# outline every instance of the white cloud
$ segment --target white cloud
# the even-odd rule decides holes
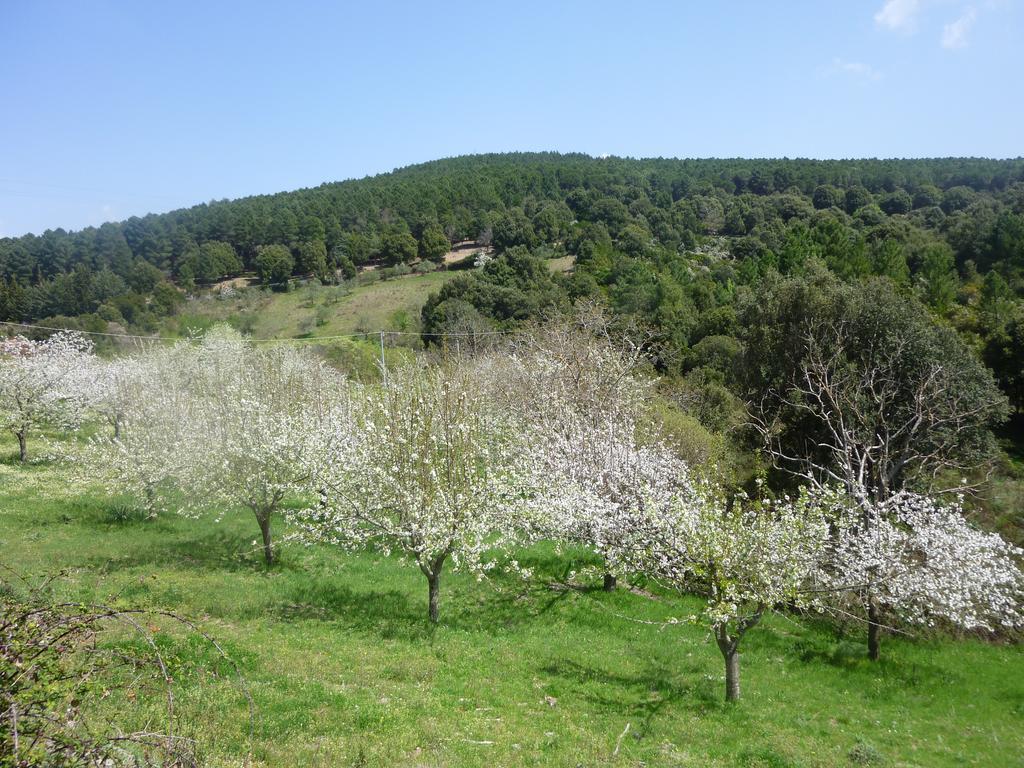
[[[967,36],[976,19],[977,14],[974,7],[970,5],[958,19],[944,26],[941,41],[943,47],[949,49],[958,49],[966,47],[968,43]]]
[[[874,16],[875,25],[888,30],[909,33],[917,31],[919,19],[927,6],[934,6],[940,4],[932,0],[886,0]],[[963,10],[960,16],[953,21],[944,25],[940,40],[942,47],[951,50],[966,48],[969,35],[978,15],[975,5],[965,5],[963,0],[949,0],[944,4],[958,6]],[[1004,0],[988,0],[986,7],[999,5]]]
[[[867,80],[875,81],[881,79],[883,74],[868,64],[858,61],[848,61],[837,57],[833,59],[832,71]]]
[[[922,4],[919,0],[887,0],[874,17],[875,23],[880,26],[888,29],[900,31],[909,31],[913,29]]]

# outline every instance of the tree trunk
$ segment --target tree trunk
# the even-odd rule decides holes
[[[147,482],[144,490],[146,502],[146,508],[148,512],[148,519],[156,518],[156,494],[155,489],[152,484]]]
[[[16,432],[19,446],[19,457],[21,462],[25,462],[27,459],[27,449],[26,434],[24,430]]]
[[[440,572],[428,575],[429,600],[428,605],[428,613],[430,622],[436,624],[439,619],[439,599],[440,577]]]
[[[428,579],[428,615],[430,622],[436,624],[439,619],[440,580],[444,562],[449,553],[445,551],[439,555],[431,562],[424,562],[421,555],[418,559],[421,571]]]
[[[726,679],[726,701],[733,702],[740,700],[740,675],[739,654],[734,648],[725,655]]]
[[[724,625],[716,629],[716,640],[725,662],[726,679],[725,690],[726,701],[733,702],[740,700],[740,676],[739,655],[737,651],[738,639],[730,637]]]
[[[274,559],[272,545],[270,521],[270,513],[266,512],[256,511],[256,517],[261,531],[263,543],[263,550],[266,563],[269,566],[273,564]]]
[[[869,599],[868,604],[868,655],[870,660],[875,661],[879,660],[880,650],[880,632],[879,613],[877,605],[874,599]]]
[[[603,591],[610,592],[615,590],[617,584],[617,580],[616,576],[610,573],[605,573],[603,583]]]

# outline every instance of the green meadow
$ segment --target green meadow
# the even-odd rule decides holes
[[[373,272],[366,272],[340,286],[312,284],[297,285],[287,292],[274,292],[256,287],[248,287],[221,299],[213,292],[204,292],[186,304],[180,316],[173,318],[171,330],[182,331],[190,327],[205,328],[219,322],[229,322],[256,338],[307,338],[388,331],[414,332],[419,330],[421,309],[429,294],[437,290],[456,273],[444,271],[422,274],[411,274],[383,279]]]
[[[0,562],[27,578],[61,573],[53,587],[59,599],[171,610],[194,621],[224,648],[238,672],[218,658],[199,635],[163,622],[149,627],[172,664],[179,714],[210,766],[905,766],[1024,766],[1024,655],[1019,647],[970,639],[886,636],[880,663],[868,663],[857,626],[842,631],[812,619],[776,615],[743,640],[743,701],[724,703],[722,660],[712,639],[696,625],[663,623],[699,611],[699,602],[662,595],[653,585],[635,583],[606,594],[586,571],[587,556],[540,547],[522,554],[521,561],[535,569],[532,581],[499,575],[483,580],[446,573],[438,627],[426,620],[426,583],[418,570],[393,557],[285,543],[278,564],[268,571],[254,542],[259,532],[247,513],[228,510],[221,521],[164,515],[149,520],[130,499],[111,498],[66,466],[43,460],[20,466],[6,440],[0,469]],[[115,700],[104,702],[127,728],[159,710],[160,702]],[[276,533],[286,539],[290,531],[279,520]]]

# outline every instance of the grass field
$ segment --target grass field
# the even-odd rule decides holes
[[[450,271],[438,271],[430,273],[405,275],[385,280],[376,279],[373,273],[367,272],[341,286],[298,285],[288,292],[271,292],[255,286],[243,289],[229,298],[221,298],[210,292],[189,301],[173,321],[175,331],[183,332],[189,328],[204,328],[216,322],[231,322],[256,338],[302,338],[385,331],[416,332],[420,325],[420,312],[428,296],[458,273]],[[570,255],[548,260],[551,271],[564,273],[573,269],[574,257]]]
[[[1024,655],[1020,649],[975,641],[886,638],[880,664],[865,661],[860,637],[775,617],[747,636],[743,657],[744,698],[737,706],[724,704],[722,662],[715,646],[701,629],[687,625],[664,628],[642,623],[693,613],[697,602],[619,591],[607,594],[567,580],[580,563],[542,548],[523,555],[539,572],[528,585],[510,576],[479,583],[466,576],[445,576],[440,626],[427,626],[425,582],[419,572],[390,557],[287,544],[278,565],[266,571],[255,547],[256,524],[242,511],[219,522],[164,516],[149,520],[52,462],[18,465],[9,440],[0,451],[0,561],[25,575],[68,571],[56,588],[71,599],[167,608],[194,618],[236,659],[257,706],[251,739],[245,699],[232,681],[201,673],[209,655],[195,638],[169,634],[162,641],[189,671],[178,675],[179,705],[191,721],[210,766],[243,765],[272,766],[896,766],[1024,766]],[[146,707],[125,703],[127,717],[139,717]]]
[[[175,322],[182,329],[189,326],[205,327],[214,322],[229,320],[256,338],[285,338],[326,336],[385,330],[398,331],[416,331],[419,327],[420,311],[427,297],[456,273],[440,271],[426,274],[415,274],[369,282],[367,274],[344,286],[299,286],[288,292],[270,292],[256,287],[245,289],[230,298],[219,298],[209,295],[188,302]]]

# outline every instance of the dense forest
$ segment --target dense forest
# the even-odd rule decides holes
[[[368,262],[396,265],[421,259],[439,261],[452,243],[467,240],[494,246],[499,256],[486,267],[456,277],[423,310],[425,333],[489,326],[506,327],[583,296],[602,296],[619,314],[636,316],[659,330],[669,364],[692,370],[728,353],[731,338],[740,336],[744,302],[776,280],[827,274],[849,284],[875,275],[891,283],[910,302],[921,301],[937,320],[956,329],[989,365],[1017,409],[1024,403],[1024,304],[1024,160],[959,159],[823,161],[799,160],[640,160],[552,154],[471,155],[428,163],[373,177],[284,193],[217,202],[73,232],[60,230],[0,240],[0,319],[104,330],[109,322],[147,332],[182,303],[186,292],[218,278],[254,270],[264,282],[281,287],[292,274],[315,275],[328,282]],[[566,254],[576,257],[572,276],[551,275],[540,260]]]
[[[454,277],[423,307],[425,341],[445,332],[514,327],[528,319],[587,296],[602,299],[618,316],[634,318],[654,331],[661,367],[704,382],[703,401],[716,388],[742,393],[733,359],[742,353],[754,323],[764,323],[767,304],[799,283],[812,286],[815,297],[853,290],[894,292],[911,312],[927,312],[930,321],[952,329],[991,370],[1015,411],[1024,405],[1024,160],[948,159],[908,160],[641,160],[542,153],[469,156],[427,163],[372,177],[284,193],[217,202],[73,232],[60,230],[0,240],[0,319],[94,330],[122,327],[151,332],[162,317],[174,313],[190,291],[223,277],[254,271],[266,285],[286,290],[290,275],[314,276],[326,282],[352,275],[360,265],[440,261],[453,243],[473,240],[497,254],[487,264]],[[571,255],[576,267],[566,276],[547,269],[545,259]],[[721,427],[726,414],[707,415]]]

